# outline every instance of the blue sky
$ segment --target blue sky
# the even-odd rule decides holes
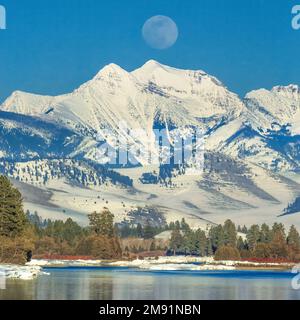
[[[113,61],[128,70],[133,70],[149,59],[154,59],[169,65],[182,68],[201,69],[217,77],[231,89],[242,96],[248,91],[262,87],[270,88],[275,85],[293,83],[300,84],[300,30],[296,31],[291,28],[291,9],[298,1],[282,0],[273,1],[267,0],[99,0],[0,0],[0,4],[5,6],[7,11],[7,31],[0,30],[0,103],[15,90],[21,90],[44,94],[59,94],[69,92],[95,75],[105,65]],[[157,14],[167,15],[177,23],[180,35],[176,44],[167,50],[155,50],[146,45],[141,34],[142,25],[150,17]]]

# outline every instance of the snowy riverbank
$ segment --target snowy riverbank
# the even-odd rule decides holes
[[[106,266],[113,267],[121,267],[136,268],[146,270],[197,270],[201,271],[210,270],[232,270],[244,268],[260,268],[271,269],[280,268],[287,269],[292,268],[294,264],[282,263],[263,263],[247,261],[216,261],[211,257],[176,256],[164,256],[156,258],[150,258],[131,260],[117,261],[113,262],[97,260],[33,260],[26,265],[29,267],[59,267],[78,266],[87,267],[91,266],[98,267]]]
[[[162,270],[168,271],[177,270],[206,271],[207,270],[234,270],[236,269],[234,265],[213,264],[213,258],[209,257],[204,258],[198,257],[182,257],[176,256],[174,257],[160,257],[157,259],[150,259],[127,261],[121,261],[110,263],[111,266],[130,267],[142,269],[147,270],[151,270],[155,271]]]
[[[16,279],[27,280],[31,280],[37,277],[39,274],[44,273],[42,270],[43,269],[39,266],[28,266],[8,265],[0,265],[0,274],[6,278]]]
[[[203,262],[198,259],[169,259],[162,257],[157,260],[150,259],[127,261],[123,261],[109,262],[97,260],[34,260],[27,265],[43,267],[72,267],[76,266],[81,267],[88,267],[97,266],[101,267],[105,266],[116,267],[124,267],[141,269],[146,270],[163,270],[167,271],[176,270],[194,270],[192,271],[201,270],[235,270],[234,266],[207,264],[204,263],[199,265],[193,263]]]
[[[130,267],[153,270],[232,270],[244,268],[249,268],[250,269],[255,268],[259,268],[272,269],[279,268],[288,269],[293,267],[295,263],[263,263],[247,261],[215,261],[213,257],[204,257],[182,256],[172,256],[168,257],[160,257],[157,259],[152,259],[150,258],[142,260],[137,259],[132,261],[119,261],[110,263],[111,266]]]
[[[74,260],[61,260],[53,259],[55,260],[39,259],[33,259],[33,260],[27,263],[26,262],[26,266],[30,266],[47,267],[55,267],[74,266],[102,266],[102,261],[100,260],[80,260],[82,259]]]

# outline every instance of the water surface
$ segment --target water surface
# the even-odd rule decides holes
[[[47,268],[43,270],[50,275],[42,275],[34,280],[26,281],[9,279],[6,284],[7,290],[0,290],[0,299],[53,300],[89,300],[119,300],[126,299],[135,300],[144,299],[171,300],[176,299],[180,300],[191,299],[201,300],[218,299],[240,299],[279,300],[300,299],[300,291],[292,290],[291,281],[294,275],[287,271],[166,271],[145,271],[131,268],[109,267],[70,267],[66,268]]]

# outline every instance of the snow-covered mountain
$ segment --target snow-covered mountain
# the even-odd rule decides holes
[[[180,70],[162,65],[155,61],[150,60],[141,68],[130,73],[124,70],[115,64],[111,64],[105,67],[90,81],[84,84],[72,93],[55,97],[46,97],[19,92],[15,92],[4,103],[1,107],[2,111],[7,111],[35,116],[39,115],[54,119],[76,127],[80,124],[100,131],[104,124],[115,127],[118,121],[127,121],[129,125],[140,127],[150,122],[151,127],[157,113],[163,120],[163,115],[168,119],[172,119],[177,125],[191,123],[198,119],[212,120],[210,118],[232,117],[239,116],[245,107],[236,94],[230,92],[215,78],[201,71]]]
[[[260,129],[265,132],[274,130],[277,131],[284,127],[294,135],[300,135],[300,89],[298,85],[290,85],[288,86],[277,86],[269,91],[264,89],[253,91],[246,95],[246,99],[247,105],[255,118]]]
[[[106,66],[90,81],[84,84],[72,93],[55,97],[43,97],[26,93],[18,92],[13,93],[1,106],[1,110],[21,114],[33,116],[62,125],[86,138],[85,142],[78,149],[74,151],[73,156],[84,153],[86,157],[92,158],[95,136],[104,138],[112,145],[114,140],[107,132],[110,131],[113,136],[117,133],[134,144],[144,146],[155,143],[152,128],[157,127],[168,127],[198,126],[207,131],[221,124],[227,123],[239,116],[246,109],[243,103],[236,94],[230,92],[215,78],[208,75],[202,71],[179,70],[162,65],[154,61],[149,61],[142,68],[130,73],[113,64]],[[120,129],[120,124],[125,122],[130,129],[145,129],[145,135],[140,135],[133,139],[126,131]],[[146,159],[140,159],[141,164]]]
[[[228,210],[239,210],[241,221],[246,222],[243,212],[249,212],[255,216],[264,208],[274,207],[275,216],[280,215],[286,206],[300,195],[299,182],[283,177],[289,172],[298,172],[300,167],[300,88],[295,85],[275,87],[269,91],[264,89],[249,92],[243,100],[225,87],[219,80],[203,71],[182,70],[163,65],[152,60],[131,73],[112,63],[105,67],[92,79],[71,93],[58,96],[43,96],[16,91],[0,107],[0,161],[14,161],[13,168],[19,168],[18,162],[28,162],[27,166],[32,167],[32,161],[48,161],[57,161],[68,159],[79,161],[93,162],[101,162],[107,155],[97,153],[98,148],[105,142],[113,148],[121,148],[124,142],[137,150],[149,149],[152,154],[161,155],[153,130],[158,128],[167,130],[169,139],[172,140],[170,130],[176,128],[180,136],[184,136],[189,128],[200,128],[205,136],[206,171],[203,175],[189,178],[193,186],[185,182],[184,169],[174,167],[149,169],[147,155],[142,152],[137,153],[136,160],[142,167],[127,171],[117,166],[113,167],[134,181],[129,192],[134,192],[136,196],[123,195],[124,199],[130,199],[131,206],[135,203],[160,205],[173,216],[183,214],[186,209],[190,216],[210,215],[208,219],[201,217],[201,221],[217,222],[221,219],[214,216],[221,211],[228,215]],[[23,183],[26,178],[17,170],[10,169],[7,174]],[[166,189],[166,195],[155,192],[157,185]],[[94,181],[96,176],[99,181],[99,175],[92,173],[89,181]],[[118,192],[109,199],[118,202]],[[132,135],[132,130],[139,130],[138,134]],[[224,168],[219,168],[219,163],[226,164]]]

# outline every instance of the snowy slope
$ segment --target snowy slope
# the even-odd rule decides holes
[[[106,155],[97,154],[98,147],[105,142],[114,148],[122,148],[124,143],[139,150],[149,149],[156,157],[160,151],[155,142],[154,129],[178,129],[179,135],[184,136],[190,128],[201,128],[205,134],[206,171],[200,176],[189,176],[170,170],[172,183],[158,184],[141,183],[142,175],[148,173],[153,176],[161,169],[149,167],[147,154],[140,152],[136,157],[141,168],[116,169],[133,179],[133,188],[126,188],[115,185],[92,184],[98,173],[92,168],[90,173],[84,172],[91,184],[87,184],[88,190],[70,184],[62,174],[59,178],[34,186],[52,192],[51,205],[38,204],[44,215],[58,215],[69,211],[82,218],[99,204],[98,197],[100,192],[121,221],[132,208],[149,204],[161,210],[169,221],[185,216],[196,224],[218,223],[230,217],[240,223],[281,220],[287,224],[294,223],[297,218],[297,213],[279,218],[285,208],[300,195],[297,173],[295,180],[284,178],[286,172],[300,172],[300,90],[298,86],[276,87],[270,90],[261,89],[248,93],[244,99],[229,91],[219,80],[203,71],[182,70],[163,65],[151,59],[139,69],[129,72],[114,64],[110,64],[98,72],[95,77],[70,93],[54,97],[37,95],[16,91],[0,106],[0,160],[24,161],[26,164],[14,164],[14,168],[32,167],[32,160],[50,160],[71,159],[79,161],[104,163]],[[10,170],[13,179],[19,177],[15,170]],[[23,188],[28,195],[33,189]],[[26,177],[22,177],[21,182],[27,184]],[[140,130],[133,137],[132,130]],[[28,201],[29,209],[35,205]],[[90,198],[84,199],[90,191]],[[57,188],[65,191],[58,193]],[[29,179],[29,184],[35,184]]]
[[[122,139],[137,148],[149,148],[154,153],[158,152],[153,134],[152,127],[174,127],[197,126],[205,130],[226,123],[240,115],[242,111],[246,109],[241,100],[234,94],[228,91],[216,78],[212,77],[201,71],[190,71],[180,70],[164,66],[154,61],[150,61],[141,68],[131,73],[124,70],[115,64],[111,64],[105,67],[91,80],[84,84],[72,93],[55,97],[43,97],[20,92],[15,93],[5,101],[1,108],[4,111],[37,116],[45,120],[54,122],[67,127],[71,130],[90,139],[85,140],[78,150],[74,150],[74,156],[84,152],[86,157],[93,158],[93,149],[95,145],[90,141],[96,137],[102,141],[108,142],[111,146],[116,147],[115,136],[119,135]],[[146,133],[137,135],[133,138],[122,126],[125,122],[129,129],[142,129]],[[137,160],[143,164],[148,161],[141,155]]]
[[[276,87],[270,91],[263,89],[250,92],[243,101],[235,94],[231,92],[218,80],[203,71],[181,70],[163,65],[151,59],[140,68],[130,73],[115,64],[110,64],[98,72],[95,77],[71,93],[55,97],[42,96],[19,92],[13,93],[0,108],[4,111],[34,116],[67,127],[82,137],[82,143],[71,153],[72,157],[84,156],[86,158],[95,160],[95,147],[105,141],[115,149],[117,145],[116,138],[139,150],[149,149],[153,154],[158,155],[152,128],[178,128],[191,126],[200,128],[206,132],[206,149],[222,151],[230,156],[248,160],[271,170],[284,171],[298,169],[300,162],[299,130],[300,114],[300,90],[298,86]],[[142,151],[137,160],[142,164],[147,164],[147,159]],[[144,130],[132,137],[129,130]]]
[[[0,157],[1,159],[18,161],[42,158],[64,158],[80,145],[83,138],[79,136],[69,129],[40,119],[35,117],[0,111],[0,138],[1,142],[0,147]]]
[[[261,130],[265,131],[268,130],[280,130],[281,127],[288,126],[293,135],[300,134],[300,89],[298,85],[290,85],[288,86],[278,86],[273,88],[269,91],[265,89],[256,90],[249,93],[246,96],[247,105],[256,119],[257,123]]]
[[[237,95],[228,91],[224,85],[220,81],[201,70],[197,71],[177,69],[160,64],[154,60],[150,60],[143,66],[132,73],[140,82],[146,85],[153,85],[158,87],[166,96],[175,97],[186,110],[188,114],[195,118],[205,118],[207,119],[215,117],[230,117],[239,116],[245,107]]]

